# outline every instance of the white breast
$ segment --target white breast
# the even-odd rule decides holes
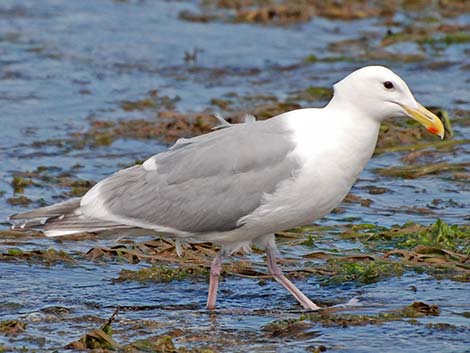
[[[302,167],[296,176],[281,183],[274,194],[266,195],[263,204],[251,214],[243,219],[247,226],[269,228],[270,224],[275,224],[277,229],[269,229],[270,232],[277,231],[309,223],[327,214],[341,203],[362,170],[373,153],[377,139],[379,128],[379,124],[371,120],[352,117],[339,117],[334,110],[322,109],[304,109],[291,112],[285,117],[295,132],[294,136],[297,147],[293,152],[293,156],[298,159]]]

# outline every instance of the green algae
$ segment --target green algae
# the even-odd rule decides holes
[[[443,45],[448,46],[452,45],[465,44],[470,42],[470,34],[467,27],[464,25],[447,25],[443,24],[436,27],[434,23],[430,23],[429,22],[421,26],[408,25],[397,32],[388,31],[381,41],[381,45],[385,47],[402,42],[414,42],[421,46],[439,46]]]
[[[431,246],[458,252],[466,255],[470,254],[470,228],[467,226],[449,225],[441,220],[437,220],[433,225],[427,227],[412,223],[408,223],[402,226],[399,226],[388,229],[382,227],[355,234],[354,233],[344,234],[350,239],[355,237],[367,244],[373,249],[383,250],[386,249],[405,249],[410,250],[418,246]],[[353,230],[360,231],[356,226]]]
[[[278,115],[284,113],[284,112],[301,108],[299,104],[295,102],[275,102],[275,103],[258,106],[253,109],[252,112],[257,118],[259,120],[264,120]]]
[[[463,144],[470,144],[470,139],[459,139],[457,140],[438,140],[430,142],[423,142],[411,144],[382,147],[377,148],[374,153],[377,155],[379,154],[391,152],[414,151],[416,151],[431,148],[439,149],[443,149],[452,147]]]
[[[449,139],[454,136],[454,130],[453,132],[452,122],[450,117],[448,111],[439,107],[429,107],[429,110],[436,114],[443,124],[444,126],[445,134],[444,138]]]
[[[213,15],[205,13],[197,13],[193,11],[189,10],[183,10],[178,14],[178,18],[185,21],[192,22],[202,23],[206,23],[220,19],[221,19],[221,16],[217,15]]]
[[[152,109],[156,108],[157,105],[155,101],[149,98],[145,98],[140,100],[134,101],[123,101],[121,104],[121,108],[126,111],[143,110],[148,109]]]
[[[407,179],[412,179],[421,177],[429,175],[433,175],[438,174],[445,172],[457,172],[464,171],[470,168],[470,163],[464,162],[460,163],[438,162],[440,163],[417,165],[405,166],[382,168],[378,168],[374,171],[379,174],[384,176],[395,177],[401,177]]]
[[[32,185],[33,183],[33,181],[32,180],[28,178],[24,178],[20,176],[14,176],[12,181],[11,184],[13,188],[15,193],[20,193],[24,192],[24,188],[25,188]]]
[[[443,249],[446,249],[458,252],[462,254],[470,255],[470,230],[466,227],[460,227],[456,225],[451,226],[441,220],[437,220],[435,224],[423,231],[410,233],[403,237],[398,241],[397,246],[402,248],[414,248],[419,245],[424,246],[432,246]]]
[[[85,335],[77,341],[68,344],[65,348],[69,349],[84,350],[103,350],[101,349],[110,350],[115,350],[123,347],[114,340],[111,336],[101,329],[96,329],[90,331]]]
[[[441,309],[436,305],[419,301],[415,301],[411,304],[395,310],[390,310],[380,311],[374,314],[361,314],[347,313],[341,312],[345,309],[331,307],[312,312],[303,313],[297,317],[293,318],[275,320],[265,325],[262,330],[271,334],[275,333],[279,333],[288,332],[291,327],[296,331],[311,332],[313,327],[339,327],[343,328],[360,326],[375,325],[382,325],[390,322],[399,321],[403,321],[413,325],[439,330],[446,329],[457,330],[460,328],[446,323],[429,323],[421,319],[428,317],[438,317],[441,313]]]
[[[348,203],[357,203],[365,207],[370,207],[370,206],[373,202],[373,200],[361,197],[360,196],[349,193],[345,198],[343,202]]]
[[[289,319],[276,320],[262,327],[262,331],[267,332],[270,336],[278,338],[297,338],[301,337],[305,338],[309,336],[316,336],[313,332],[308,333],[307,329],[311,327],[311,325],[305,321],[293,318]]]
[[[64,348],[69,349],[82,350],[105,351],[117,351],[129,353],[138,353],[142,352],[155,353],[214,353],[216,352],[208,348],[202,348],[188,349],[184,347],[178,348],[175,346],[171,332],[162,335],[154,336],[136,340],[124,345],[116,341],[112,336],[113,332],[112,327],[112,323],[119,310],[119,306],[110,318],[100,328],[91,330],[85,334],[79,339],[66,345]],[[181,333],[180,330],[176,332],[177,335]]]
[[[34,237],[44,237],[44,235],[40,232],[32,230],[20,230],[22,231],[16,230],[7,229],[4,229],[0,230],[0,237],[3,237],[4,239],[11,238],[15,238]]]
[[[470,32],[456,32],[454,33],[449,33],[442,36],[437,37],[425,38],[418,40],[419,44],[431,45],[444,44],[448,46],[455,44],[464,44],[470,42]]]
[[[436,305],[429,304],[422,302],[414,302],[408,306],[397,312],[391,312],[394,313],[398,313],[402,317],[411,318],[415,318],[427,316],[439,316],[441,312],[440,308]]]
[[[24,261],[30,263],[40,263],[49,266],[54,265],[60,263],[75,263],[75,260],[66,252],[61,250],[57,250],[52,248],[45,250],[35,250],[25,251],[18,248],[9,248],[5,253],[0,252],[0,261],[6,261],[10,262],[15,261]]]
[[[344,232],[340,233],[341,238],[351,241],[358,241],[363,244],[360,253],[355,250],[331,251],[318,251],[303,256],[307,261],[304,268],[300,272],[309,275],[313,274],[317,275],[322,285],[339,284],[349,282],[364,284],[378,282],[390,277],[400,276],[409,271],[420,273],[426,273],[438,279],[447,279],[466,282],[470,280],[470,267],[467,262],[470,250],[470,228],[466,226],[451,226],[439,220],[431,226],[424,226],[412,223],[389,228],[367,223],[347,226]],[[310,247],[321,247],[322,237],[321,232],[315,238],[306,233],[307,239],[300,244]]]
[[[9,336],[15,336],[25,331],[27,327],[27,323],[17,320],[3,320],[5,321],[0,321],[0,334],[3,334]]]
[[[314,63],[318,61],[318,57],[316,55],[312,54],[308,56],[304,59],[304,62],[309,63]]]
[[[313,236],[312,235],[308,235],[307,238],[302,244],[309,247],[314,247],[315,243],[315,240]]]
[[[20,197],[15,197],[7,198],[6,202],[13,206],[21,206],[25,207],[32,203],[34,201],[29,198],[25,196],[18,196]]]
[[[440,308],[435,305],[422,302],[413,302],[412,304],[396,310],[384,311],[372,315],[341,313],[337,314],[328,310],[303,314],[299,318],[303,320],[308,320],[326,327],[338,326],[342,327],[371,325],[380,325],[392,321],[399,321],[407,319],[411,319],[422,318],[428,316],[440,316]]]
[[[163,335],[137,341],[131,344],[126,347],[125,352],[145,352],[168,353],[176,353],[177,349],[174,344],[171,336],[167,335]]]
[[[225,99],[212,98],[210,102],[211,104],[216,106],[220,108],[225,110],[229,108],[232,104],[233,103],[229,100]]]
[[[90,142],[93,147],[106,146],[111,146],[114,141],[114,139],[112,135],[110,134],[105,132],[100,134],[98,133],[92,136],[92,141]]]
[[[166,143],[170,143],[175,142],[178,138],[194,136],[209,132],[214,125],[215,119],[211,114],[205,113],[196,113],[184,114],[171,110],[159,111],[153,119],[141,119],[121,120],[109,126],[99,120],[93,121],[87,132],[76,134],[72,140],[81,142],[81,145],[76,148],[83,148],[87,146],[97,147],[101,145],[108,145],[120,138],[129,138],[138,140],[155,139],[159,139]]]
[[[65,194],[65,196],[71,196],[75,197],[84,195],[96,182],[92,180],[74,180],[73,176],[79,166],[75,165],[69,170],[63,170],[62,168],[54,166],[40,166],[31,171],[19,172],[15,172],[16,175],[13,180],[17,188],[21,186],[23,188],[27,185],[37,188],[41,188],[52,185],[70,189]],[[27,205],[34,201],[23,196],[12,198],[9,202],[10,204]],[[41,199],[35,201],[40,203]],[[17,191],[20,189],[14,189]]]
[[[305,89],[301,91],[296,91],[290,94],[288,98],[289,101],[296,101],[294,102],[302,101],[306,101],[310,102],[315,101],[326,101],[330,99],[333,95],[333,91],[331,88],[327,87],[314,86],[310,86]]]
[[[72,342],[65,346],[66,349],[87,350],[120,350],[124,347],[112,338],[112,323],[119,310],[119,306],[107,321],[107,322],[97,329],[94,329],[88,332],[79,339],[79,340]]]
[[[329,273],[327,276],[323,276],[323,284],[338,284],[348,282],[354,282],[362,284],[368,284],[378,282],[389,277],[396,276],[401,276],[405,271],[405,267],[400,263],[391,261],[377,260],[370,260],[366,257],[361,258],[351,259],[336,258],[328,260],[326,264],[321,268]]]
[[[333,276],[337,275],[336,282],[352,280],[361,282],[384,278],[388,276],[399,275],[405,271],[410,270],[420,273],[425,272],[437,278],[445,278],[453,280],[466,282],[470,280],[470,267],[467,262],[470,251],[470,228],[466,226],[449,225],[439,219],[435,224],[427,227],[412,223],[408,223],[402,226],[393,227],[389,229],[383,227],[355,226],[340,236],[348,240],[357,239],[366,247],[368,254],[375,254],[373,263],[377,262],[377,265],[363,264],[358,260],[356,265],[344,265],[344,260],[338,259],[330,260],[329,265],[336,265],[331,268],[326,267],[328,275]]]
[[[333,231],[336,229],[332,226],[325,225],[309,224],[311,225],[307,225],[294,228],[289,230],[289,232],[300,233],[315,233],[322,232]],[[285,232],[281,232],[278,234],[282,234]]]
[[[97,183],[95,181],[85,180],[75,180],[70,183],[70,190],[69,192],[70,196],[77,197],[82,196],[92,187]]]
[[[437,222],[431,228],[410,223],[391,229],[367,223],[347,227],[351,234],[356,234],[358,240],[367,245],[367,254],[352,254],[347,251],[334,255],[328,254],[320,259],[326,260],[317,267],[324,269],[324,273],[317,272],[322,283],[330,285],[351,282],[362,284],[377,282],[391,276],[400,276],[403,271],[409,270],[412,266],[397,259],[380,258],[380,251],[388,248],[379,243],[380,234],[384,235],[383,241],[394,247],[402,243],[401,236],[408,236],[412,239],[419,240],[423,232],[430,240],[424,236],[423,242],[450,247],[449,240],[456,239],[463,242],[466,236],[460,233],[465,231],[465,227],[449,226],[442,222]],[[324,309],[317,313],[307,313],[293,319],[279,320],[263,327],[262,332],[267,337],[291,339],[310,338],[316,334],[312,327],[348,327],[370,325],[380,325],[393,321],[404,321],[410,324],[417,325],[436,330],[445,329],[451,330],[456,329],[445,325],[426,326],[420,319],[429,316],[439,316],[440,310],[437,306],[420,302],[416,302],[398,310],[384,311],[372,315],[366,314],[354,314],[335,312],[335,308]],[[211,352],[211,349],[201,348],[190,349],[175,346],[174,335],[169,332],[131,342],[127,341],[119,342],[112,337],[111,332],[100,328],[92,330],[85,335],[81,339],[67,347],[76,349],[115,350],[130,352],[173,352],[178,353],[191,352],[196,353]],[[174,268],[163,266],[163,270],[158,269],[157,273],[163,273],[155,282],[178,280],[186,278],[174,272]],[[321,232],[329,233],[332,227],[313,225],[296,229],[295,231],[307,231],[316,233],[320,237]],[[191,260],[182,259],[181,267],[192,266]],[[409,249],[415,249],[415,245],[411,243],[399,245]],[[171,245],[165,241],[159,245],[159,251],[165,249],[165,244]],[[289,271],[290,275],[302,274],[302,271]],[[146,241],[147,247],[158,244]],[[13,254],[20,255],[18,250],[13,250]],[[208,270],[204,268],[204,276],[208,275]],[[143,283],[149,279],[141,278]]]
[[[381,45],[383,46],[387,46],[401,42],[417,41],[418,40],[425,34],[421,33],[412,33],[404,31],[400,32],[392,32],[390,30],[382,40]]]
[[[133,101],[125,101],[121,102],[121,108],[125,111],[135,111],[152,110],[156,110],[159,108],[163,108],[169,110],[174,109],[175,105],[180,99],[178,96],[172,98],[168,96],[159,96],[157,89],[149,92],[147,97]]]
[[[347,62],[353,62],[358,61],[358,57],[352,57],[341,55],[337,56],[333,56],[317,57],[316,55],[312,54],[303,59],[305,63],[315,63],[319,62],[326,63]]]
[[[430,316],[439,316],[441,312],[440,308],[436,305],[416,301],[411,304],[396,310],[379,311],[377,314],[364,314],[342,313],[341,309],[331,308],[322,309],[318,311],[303,313],[296,318],[292,318],[276,320],[264,326],[262,330],[271,333],[281,332],[286,332],[292,327],[301,330],[307,331],[316,326],[329,327],[340,327],[344,328],[348,327],[372,325],[383,325],[384,323],[396,321],[406,321],[418,325],[427,325],[418,320]]]
[[[123,349],[124,352],[129,353],[138,353],[142,352],[153,353],[215,353],[217,352],[209,348],[201,348],[199,347],[191,349],[188,349],[184,347],[176,347],[173,341],[172,335],[168,334],[163,334],[165,335],[160,335],[138,340],[127,345]]]
[[[372,195],[380,195],[386,193],[391,192],[391,190],[387,188],[383,187],[379,187],[374,185],[369,185],[364,187],[361,189],[367,190],[368,193]]]
[[[401,276],[405,271],[426,272],[437,278],[446,278],[457,281],[468,281],[470,277],[470,266],[465,264],[470,247],[470,228],[463,226],[450,226],[440,220],[428,227],[410,223],[400,226],[389,228],[366,223],[349,226],[340,236],[345,239],[360,241],[364,246],[364,252],[358,253],[353,250],[320,252],[304,255],[307,260],[305,268],[289,272],[290,275],[301,276],[307,274],[317,274],[322,285],[335,285],[350,282],[361,284],[375,283],[390,277]],[[107,256],[111,259],[122,258],[131,263],[136,263],[142,260],[161,263],[152,267],[135,270],[122,270],[114,282],[132,281],[145,282],[166,282],[196,278],[207,278],[209,271],[207,267],[208,259],[214,257],[215,251],[203,244],[191,245],[185,258],[179,260],[174,251],[174,243],[167,241],[157,240],[123,245],[109,249],[93,249],[88,254],[74,255],[73,259],[68,253],[50,249],[46,251],[37,250],[24,251],[19,248],[10,248],[6,253],[0,254],[0,261],[19,260],[50,265],[58,263],[70,263],[80,259]],[[312,225],[298,228],[286,233],[282,240],[290,245],[295,244],[313,247],[323,238],[322,234],[331,232],[339,233],[330,227]],[[262,279],[266,277],[266,273],[253,270],[253,264],[245,262],[235,262],[229,267],[228,274],[255,277]],[[178,267],[163,265],[161,261],[178,263]]]
[[[180,266],[176,268],[162,265],[160,265],[133,271],[135,270],[121,270],[118,278],[113,281],[118,282],[130,281],[145,282],[169,282],[177,280],[183,280],[188,278],[201,277],[207,277],[209,273],[208,269],[200,266],[188,265]]]
[[[285,0],[280,1],[264,0],[205,0],[200,3],[200,8],[198,12],[184,10],[180,12],[179,18],[187,21],[204,23],[218,21],[241,23],[254,23],[283,26],[308,21],[316,17],[321,17],[333,20],[341,20],[348,21],[366,18],[391,18],[397,13],[409,13],[420,14],[421,16],[411,16],[416,21],[426,24],[435,24],[443,16],[455,16],[469,10],[465,1],[440,1],[436,3],[407,1],[403,2],[359,1],[344,1],[340,2],[332,0],[324,1],[307,1]],[[421,15],[425,8],[427,16]]]
[[[328,87],[309,86],[305,91],[308,95],[310,97],[313,99],[328,100],[332,97],[333,93],[333,89]]]
[[[204,13],[198,16],[186,16],[190,20],[203,22],[214,20],[209,18],[210,14],[216,13],[215,18],[219,20],[230,21],[234,21],[238,23],[258,23],[283,26],[306,21],[318,16],[334,20],[352,20],[371,17],[381,16],[392,13],[397,9],[396,5],[376,1],[362,2],[353,1],[346,4],[341,4],[335,1],[311,2],[302,2],[291,0],[285,0],[277,2],[271,1],[225,1],[205,0],[201,9]]]
[[[16,256],[23,255],[24,253],[21,249],[17,248],[10,248],[12,249],[8,249],[7,254],[12,256]]]
[[[396,226],[389,228],[367,224],[361,224],[352,226],[340,235],[346,239],[356,239],[362,242],[366,246],[369,251],[384,251],[396,249],[412,250],[419,246],[422,247],[434,247],[438,249],[453,251],[465,255],[470,254],[470,227],[463,225],[449,225],[439,219],[435,223],[429,226],[425,226],[413,223],[407,223],[401,226]]]

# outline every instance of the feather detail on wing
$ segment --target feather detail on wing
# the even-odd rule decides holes
[[[105,220],[149,228],[153,227],[188,233],[218,232],[231,230],[242,226],[237,222],[261,205],[264,195],[274,192],[280,182],[293,176],[299,167],[297,160],[290,155],[296,146],[290,138],[290,132],[281,121],[270,120],[247,124],[238,124],[187,140],[174,146],[166,152],[161,153],[149,159],[141,166],[135,166],[118,172],[94,186],[82,199],[81,206],[83,214],[90,217],[94,216]]]

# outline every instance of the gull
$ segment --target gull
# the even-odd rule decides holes
[[[381,66],[368,66],[355,71],[334,85],[334,96],[325,107],[293,110],[262,121],[255,121],[249,115],[242,124],[229,124],[218,118],[222,125],[212,132],[192,138],[179,140],[168,150],[151,157],[142,164],[121,170],[98,183],[82,197],[12,216],[11,220],[16,221],[15,229],[37,229],[52,237],[87,232],[133,228],[142,228],[166,234],[179,240],[194,240],[211,242],[222,247],[211,263],[207,308],[215,309],[222,262],[229,255],[240,250],[249,251],[252,245],[266,251],[268,269],[273,278],[288,290],[305,310],[319,310],[318,306],[303,293],[283,274],[275,260],[280,256],[275,243],[275,232],[308,224],[325,216],[341,203],[374,152],[381,122],[388,118],[413,118],[433,134],[444,137],[444,128],[440,119],[417,102],[406,83],[389,69]]]

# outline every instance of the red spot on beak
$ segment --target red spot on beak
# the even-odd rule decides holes
[[[436,135],[437,133],[438,135],[438,129],[434,127],[430,126],[432,127],[428,127],[427,130],[431,133]]]

